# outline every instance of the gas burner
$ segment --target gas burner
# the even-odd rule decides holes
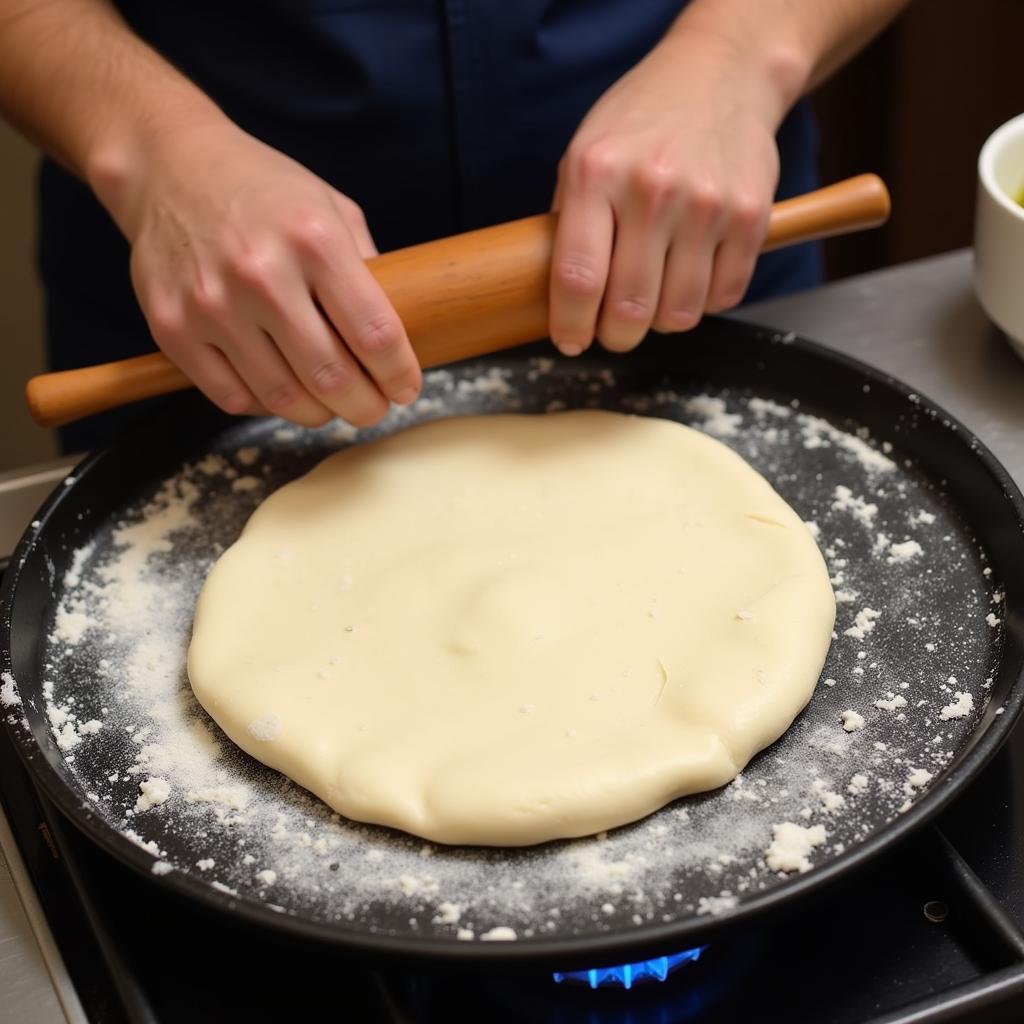
[[[552,978],[558,984],[570,984],[586,986],[594,990],[603,986],[620,987],[629,990],[634,984],[646,981],[664,982],[670,973],[683,964],[697,962],[708,946],[700,946],[678,953],[622,965],[565,972],[554,972]]]

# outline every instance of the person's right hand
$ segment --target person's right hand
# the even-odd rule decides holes
[[[319,426],[337,415],[357,427],[375,424],[387,411],[389,400],[403,405],[415,400],[421,385],[421,371],[400,319],[363,261],[377,253],[360,207],[296,162],[226,122],[196,127],[188,133],[185,151],[179,138],[148,151],[137,186],[124,185],[108,204],[132,245],[131,274],[137,296],[156,343],[213,402],[230,414],[269,412],[305,426]]]

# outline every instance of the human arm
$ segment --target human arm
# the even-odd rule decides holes
[[[765,232],[780,169],[774,136],[791,105],[849,58],[906,4],[907,0],[692,0],[656,47],[597,101],[580,125],[560,164],[555,205],[560,212],[551,277],[550,334],[563,353],[576,355],[597,337],[609,350],[626,351],[636,346],[649,330],[682,331],[692,328],[706,311],[717,312],[737,304],[746,291]]]
[[[232,413],[267,410],[306,425],[317,425],[338,414],[358,426],[375,422],[387,409],[388,400],[411,402],[421,385],[419,366],[397,315],[363,263],[376,250],[358,205],[306,169],[238,128],[203,92],[133,33],[106,0],[0,0],[0,111],[93,190],[132,245],[131,274],[136,293],[156,342],[215,403]]]

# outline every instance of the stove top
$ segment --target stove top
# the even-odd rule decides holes
[[[158,889],[110,859],[67,823],[34,787],[5,736],[0,743],[0,793],[10,824],[83,1007],[90,1020],[169,1022],[238,1019],[252,1022],[302,1018],[333,1009],[347,1020],[401,1024],[486,1020],[501,1024],[548,1021],[558,1024],[719,1024],[750,1019],[821,1024],[900,1024],[960,1021],[982,1024],[1024,1020],[1024,731],[1020,729],[960,802],[936,824],[851,881],[755,930],[728,934],[676,966],[664,981],[632,975],[630,989],[605,983],[592,990],[588,978],[558,982],[549,969],[422,968],[414,963],[362,961],[322,945],[305,944],[238,925]]]

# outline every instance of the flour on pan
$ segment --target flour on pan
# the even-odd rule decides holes
[[[729,914],[747,898],[866,838],[880,811],[894,819],[936,778],[970,734],[986,704],[999,628],[985,624],[1001,594],[972,540],[938,494],[888,447],[770,395],[677,393],[668,386],[622,396],[612,372],[546,358],[534,360],[521,376],[494,366],[428,372],[423,396],[410,408],[395,410],[380,429],[358,433],[343,423],[308,432],[270,421],[225,435],[223,447],[184,467],[95,537],[85,537],[72,562],[45,654],[46,696],[56,741],[98,814],[155,857],[155,872],[182,872],[275,910],[374,930],[385,909],[390,932],[435,933],[463,941],[527,941],[536,936],[614,930],[701,914]],[[605,407],[674,418],[713,432],[749,460],[802,516],[824,553],[836,588],[851,597],[815,696],[789,733],[724,790],[679,801],[635,825],[587,839],[519,851],[451,849],[343,820],[290,782],[249,760],[224,738],[193,700],[183,669],[193,605],[205,573],[262,497],[339,446],[435,416],[484,411],[540,411],[552,407]],[[908,763],[904,747],[912,737],[927,737],[928,758]],[[961,629],[947,630],[927,596],[954,610]],[[892,559],[892,542],[875,551],[878,532],[896,540],[910,555]],[[6,677],[0,695],[6,705],[18,692]],[[261,485],[236,491],[234,481],[249,478]],[[251,728],[272,732],[273,722],[258,721]],[[963,587],[964,569],[972,571],[973,587]]]

